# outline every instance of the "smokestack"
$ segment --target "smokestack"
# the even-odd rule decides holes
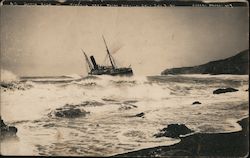
[[[94,56],[90,56],[91,61],[94,67],[94,69],[98,69],[98,65],[96,63]]]

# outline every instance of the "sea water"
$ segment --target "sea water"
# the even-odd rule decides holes
[[[11,89],[1,88],[1,115],[5,122],[18,128],[17,137],[5,139],[1,141],[1,154],[6,155],[53,155],[96,156],[109,156],[117,154],[151,147],[169,145],[177,143],[181,140],[166,137],[158,138],[153,136],[161,129],[172,123],[182,123],[195,132],[211,133],[239,131],[241,128],[235,121],[248,116],[248,84],[249,80],[247,75],[197,75],[153,76],[114,77],[110,76],[86,77],[82,78],[76,75],[71,76],[51,77],[26,77],[11,82],[20,88],[15,88]],[[58,108],[65,106],[66,104],[75,105],[84,105],[79,108],[91,113],[85,116],[74,118],[51,117],[47,114]],[[240,91],[230,93],[218,94],[213,94],[214,89],[232,87]],[[134,117],[137,113],[145,113],[144,117]],[[195,101],[199,101],[202,104],[191,105]]]

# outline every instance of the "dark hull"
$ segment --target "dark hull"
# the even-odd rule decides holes
[[[93,70],[90,72],[88,73],[91,75],[104,75],[119,76],[132,76],[133,74],[133,72],[131,68],[118,68],[114,69],[101,69]]]

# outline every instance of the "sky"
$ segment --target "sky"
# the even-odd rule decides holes
[[[89,55],[94,55],[98,64],[105,64],[106,49],[101,35],[104,35],[110,50],[116,60],[118,66],[123,67],[131,65],[133,70],[136,75],[159,75],[161,71],[168,68],[199,65],[214,60],[226,58],[236,54],[241,51],[248,49],[248,7],[227,8],[217,7],[115,7],[55,6],[1,6],[1,69],[9,70],[20,76],[52,76],[72,74],[87,75],[86,64],[81,48]]]

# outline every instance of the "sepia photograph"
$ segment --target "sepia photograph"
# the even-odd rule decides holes
[[[136,6],[121,2],[117,5],[110,5],[95,1],[77,1],[58,0],[50,5],[37,5],[6,0],[1,2],[0,35],[1,44],[0,59],[1,74],[0,79],[0,114],[1,119],[0,148],[0,154],[6,156],[60,156],[129,157],[247,157],[249,153],[249,22],[249,9],[247,1],[239,0],[232,1],[228,0],[217,3],[213,0],[193,1],[193,5],[185,1],[147,1],[143,7],[143,1],[130,1],[140,5]],[[177,6],[181,4],[188,6]]]

